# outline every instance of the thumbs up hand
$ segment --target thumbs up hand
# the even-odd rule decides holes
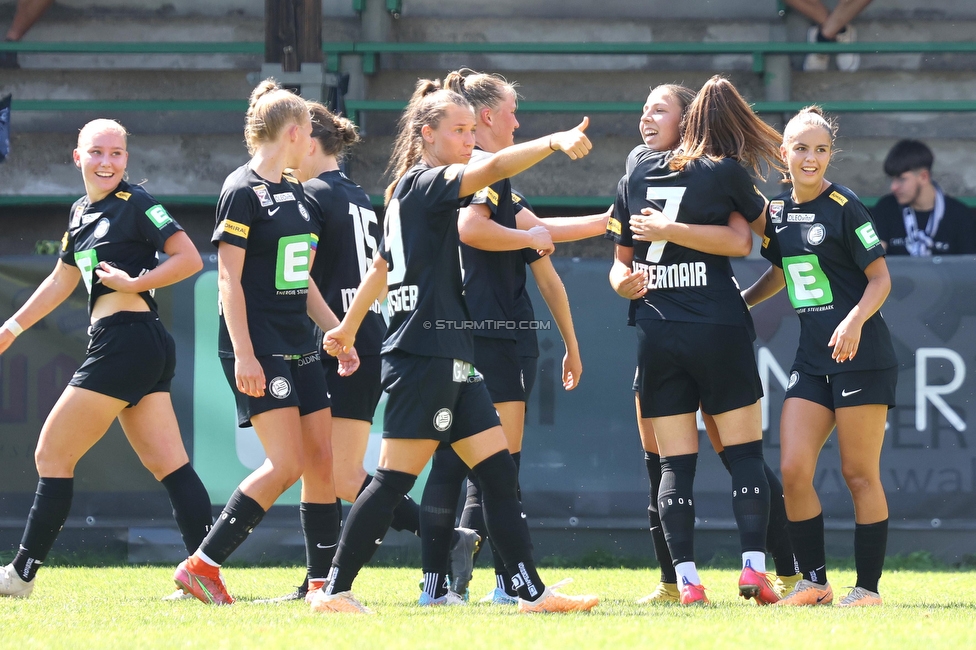
[[[589,124],[589,117],[584,117],[579,125],[573,129],[568,131],[553,133],[550,137],[550,147],[555,151],[562,151],[574,161],[587,155],[592,148],[592,145],[585,132]]]

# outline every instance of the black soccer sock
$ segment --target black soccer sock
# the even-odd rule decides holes
[[[245,541],[248,536],[264,517],[265,511],[255,500],[245,494],[238,487],[233,494],[206,537],[199,546],[199,550],[218,565],[222,565],[233,552]]]
[[[179,528],[188,555],[192,555],[205,538],[213,523],[210,497],[202,481],[189,462],[166,476],[160,481],[167,491],[173,510],[173,516]]]
[[[655,556],[660,566],[660,580],[665,583],[676,584],[677,578],[662,526],[658,508],[658,497],[661,481],[661,458],[658,454],[645,450],[645,462],[650,484],[649,495],[648,518]]]
[[[769,487],[764,468],[762,440],[728,446],[724,449],[731,468],[733,494],[733,511],[739,532],[741,552],[753,551],[764,552],[769,516]]]
[[[449,583],[447,574],[435,573],[429,573],[425,572],[423,578],[423,584],[422,591],[433,599],[439,598],[447,594],[449,587]]]
[[[788,526],[789,535],[800,572],[806,580],[822,585],[827,584],[827,575],[825,563],[824,518],[822,512],[811,519],[799,521],[789,521]]]
[[[794,576],[798,571],[787,529],[788,520],[786,515],[782,484],[772,469],[764,462],[764,471],[770,490],[769,521],[766,532],[766,547],[773,558],[777,575],[784,576]],[[724,466],[731,474],[731,466],[724,450],[717,453]]]
[[[854,542],[855,564],[857,577],[856,586],[877,593],[879,580],[882,574],[885,556],[888,532],[888,519],[872,524],[855,524]]]
[[[488,457],[472,468],[481,483],[485,519],[489,535],[505,561],[505,565],[512,576],[512,583],[521,599],[533,601],[539,598],[544,591],[545,586],[536,570],[532,556],[532,546],[527,523],[523,516],[517,494],[517,478],[516,467],[510,453],[506,450]]]
[[[357,497],[362,494],[365,490],[371,483],[374,477],[371,475],[367,474],[357,493]]]
[[[661,457],[661,482],[657,501],[663,530],[673,565],[694,561],[694,533],[695,513],[693,501],[693,487],[698,454],[690,454]]]
[[[473,559],[476,563],[482,549],[487,545],[490,548],[497,585],[510,596],[518,595],[511,584],[510,576],[504,560],[488,534],[484,521],[482,498],[479,479],[472,472],[468,476],[465,505],[460,520],[460,526],[474,530],[481,536],[482,542],[476,551]]]
[[[731,473],[731,466],[726,452],[723,448],[723,451],[717,453],[717,454],[725,469]]]
[[[19,577],[28,582],[33,580],[38,570],[45,560],[67,518],[71,505],[73,494],[73,478],[47,478],[41,477],[38,481],[34,502],[30,511],[19,549],[13,561],[13,565]]]
[[[404,495],[400,503],[394,511],[391,526],[392,529],[398,531],[407,531],[419,537],[420,535],[420,506],[408,495]]]
[[[466,488],[466,496],[459,523],[461,527],[468,528],[474,530],[485,540],[487,536],[484,521],[480,483],[477,478],[473,473],[469,473],[467,477]]]
[[[300,502],[300,516],[306,550],[307,572],[307,578],[314,579],[324,579],[328,576],[337,547],[339,535],[340,523],[339,507],[337,502],[329,503],[320,503]]]
[[[356,500],[343,527],[337,551],[329,577],[330,581],[327,593],[332,594],[350,590],[353,582],[361,569],[371,558],[389,529],[395,508],[414,485],[417,477],[407,473],[379,468],[370,484]]]
[[[764,470],[770,490],[769,521],[766,534],[766,543],[767,549],[773,558],[776,572],[779,576],[794,576],[798,571],[787,527],[788,519],[786,514],[783,487],[779,479],[768,463],[764,463]]]
[[[517,493],[517,498],[521,504],[522,496],[520,482],[519,477],[520,473],[521,459],[521,451],[516,452],[511,454],[511,455],[516,467]]]
[[[420,506],[406,493],[400,503],[394,511],[393,520],[391,524],[391,528],[396,531],[407,531],[419,537],[420,535]],[[367,487],[372,480],[373,476],[367,474],[357,496]]]
[[[425,574],[434,574],[447,575],[449,568],[451,547],[454,540],[456,515],[460,490],[468,471],[467,467],[454,450],[448,446],[443,446],[434,451],[431,467],[421,501],[420,518],[422,567]]]

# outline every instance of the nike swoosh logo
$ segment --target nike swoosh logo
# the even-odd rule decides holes
[[[273,216],[280,208],[280,206],[278,206],[273,209],[269,209],[268,211],[268,215],[271,216]]]
[[[828,597],[828,594],[824,594],[816,599],[816,601],[818,604],[822,602],[824,599]]]
[[[777,234],[788,227],[789,226],[785,225],[783,226],[775,227],[775,233],[777,233]]]
[[[379,538],[375,540],[375,544],[377,545],[381,545],[383,540],[380,538]]]
[[[864,389],[857,389],[852,391],[842,390],[842,397],[846,397],[857,393],[862,391]]]
[[[338,543],[326,546],[316,543],[316,547],[320,549],[326,549],[333,548],[337,546],[337,544]]]

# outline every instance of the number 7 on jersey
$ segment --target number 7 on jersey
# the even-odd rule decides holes
[[[676,221],[682,199],[687,188],[681,187],[649,187],[646,191],[646,200],[651,201],[664,201],[661,212],[672,222]],[[656,263],[660,262],[665,247],[668,242],[663,240],[649,242],[649,248],[645,258],[649,262]]]

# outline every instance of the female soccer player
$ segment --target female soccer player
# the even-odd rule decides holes
[[[252,159],[225,179],[217,209],[217,224],[212,238],[218,249],[220,326],[218,348],[224,371],[236,399],[239,426],[252,425],[266,452],[266,462],[241,482],[199,549],[178,567],[173,578],[179,587],[207,604],[232,604],[218,568],[252,531],[279,495],[302,477],[302,503],[306,505],[302,522],[308,550],[309,579],[325,581],[334,545],[338,542],[339,517],[332,478],[331,415],[325,376],[309,315],[323,328],[338,322],[308,277],[317,239],[300,182],[283,172],[300,165],[310,147],[311,121],[305,100],[281,88],[271,79],[254,88],[245,121],[245,139]],[[357,361],[354,356],[346,361],[344,372],[354,370]]]
[[[293,174],[302,182],[319,244],[310,273],[312,279],[333,312],[339,317],[344,315],[377,250],[383,233],[367,193],[340,170],[340,163],[350,148],[360,141],[356,126],[348,119],[335,115],[320,103],[309,101],[312,125],[310,151]],[[338,360],[328,355],[322,357],[332,404],[332,442],[335,489],[338,497],[352,503],[372,479],[363,468],[371,423],[381,394],[380,347],[387,327],[377,302],[364,317],[356,345],[361,367],[349,377],[340,374]],[[419,506],[406,495],[394,512],[392,528],[419,534]],[[273,600],[282,601],[312,598],[309,594],[322,586],[319,580],[310,583],[307,575],[304,584],[292,594]],[[302,504],[303,512],[321,507],[317,504]],[[329,545],[328,567],[336,549],[335,545]]]
[[[657,501],[661,478],[660,456],[650,418],[642,418],[639,395],[636,400],[639,430],[645,453],[645,459],[650,485],[649,523],[656,556],[661,566],[661,580],[652,592],[638,602],[677,602],[680,598],[676,575],[661,525]],[[652,89],[645,103],[639,125],[641,137],[648,148],[658,151],[667,151],[676,148],[681,141],[680,124],[695,96],[694,91],[681,85],[665,84]],[[782,485],[773,471],[764,462],[764,471],[770,486],[770,516],[766,542],[775,562],[777,576],[774,587],[778,595],[786,594],[799,578],[794,566],[794,560],[787,532]],[[645,271],[634,271],[629,264],[633,258],[633,240],[641,241],[642,235],[632,235],[633,231],[641,232],[645,216],[631,216],[631,232],[621,232],[617,221],[612,224],[613,229],[607,231],[607,238],[621,241],[615,246],[615,262],[610,271],[610,282],[619,295],[633,301],[638,300],[646,291],[647,275]],[[707,414],[702,414],[711,443],[728,469],[728,462],[713,418]],[[737,211],[730,215],[729,239],[738,240],[748,233],[748,224]],[[636,309],[636,303],[632,302],[631,309]],[[633,390],[638,391],[636,379]],[[627,206],[620,205],[620,212]]]
[[[520,460],[527,394],[524,369],[518,353],[519,328],[528,326],[534,316],[519,314],[519,301],[527,292],[525,267],[528,262],[555,319],[566,346],[563,368],[563,386],[569,391],[577,386],[583,369],[566,292],[548,256],[553,241],[570,241],[602,234],[609,214],[540,220],[513,191],[509,178],[477,191],[470,204],[460,211],[459,231],[466,303],[477,328],[474,337],[475,368],[483,375],[518,471]],[[479,482],[449,445],[443,445],[435,452],[422,503],[422,552],[425,578],[421,604],[440,603],[447,591],[442,578],[447,566],[447,552],[450,547],[451,591],[464,596],[473,563],[471,545],[463,542],[472,529],[483,539],[485,532]],[[514,86],[500,76],[463,69],[447,74],[443,86],[467,98],[474,108],[477,128],[473,162],[514,144],[514,132],[520,126],[515,116],[518,98]],[[497,584],[488,601],[517,604],[501,555],[492,548]],[[456,496],[466,474],[469,478],[465,508],[456,534],[454,530]]]
[[[73,492],[73,477],[76,463],[104,435],[116,417],[139,459],[167,489],[188,554],[196,550],[212,522],[209,495],[187,458],[169,393],[176,362],[174,341],[160,322],[152,290],[184,280],[203,268],[201,258],[186,233],[159,203],[140,186],[125,182],[128,132],[114,120],[97,119],[81,128],[73,158],[83,177],[87,194],[73,205],[56,268],[12,318],[0,326],[0,353],[6,351],[18,335],[44,318],[69,297],[81,278],[88,291],[91,323],[88,353],[44,423],[34,456],[39,477],[36,495],[16,558],[0,572],[0,596],[28,597],[33,590],[36,571],[42,566],[69,513]],[[157,260],[160,250],[169,256],[162,264]]]
[[[894,405],[898,366],[889,331],[879,311],[891,288],[883,248],[869,213],[852,191],[823,178],[833,153],[836,128],[816,106],[803,109],[786,125],[781,152],[794,188],[771,201],[762,253],[773,265],[743,296],[751,306],[785,288],[801,322],[800,339],[781,416],[781,458],[790,535],[803,578],[780,603],[785,606],[831,604],[833,597],[825,566],[823,511],[812,483],[819,453],[836,425],[843,473],[854,502],[856,527],[854,540],[857,584],[839,606],[881,605],[877,587],[883,569],[888,527],[888,511],[880,474],[880,458],[888,409]]]
[[[729,213],[740,212],[749,223],[761,220],[766,203],[740,162],[758,171],[763,160],[775,164],[778,134],[760,120],[727,80],[715,76],[705,84],[688,109],[680,148],[672,153],[640,145],[629,155],[610,229],[618,243],[625,243],[624,231],[630,231],[630,216],[652,206],[664,214],[645,222],[640,232],[650,241],[639,242],[620,263],[646,275],[644,287],[632,310],[638,329],[639,355],[637,382],[642,416],[650,419],[661,454],[662,476],[658,502],[663,528],[679,581],[680,599],[683,604],[707,602],[693,559],[694,512],[692,491],[698,451],[698,435],[695,414],[699,407],[714,417],[732,474],[733,504],[743,555],[743,569],[739,582],[740,594],[764,604],[778,600],[765,574],[765,539],[769,508],[769,486],[763,468],[760,398],[762,391],[754,357],[749,316],[734,281],[727,255],[743,255],[752,248],[749,230],[739,227],[737,237],[730,237]]]
[[[326,334],[326,349],[331,355],[350,348],[364,316],[386,285],[391,322],[382,348],[384,389],[390,394],[385,413],[385,433],[376,476],[355,503],[343,530],[328,586],[311,600],[313,611],[368,612],[351,594],[352,582],[388,531],[393,511],[441,442],[449,442],[482,482],[488,528],[504,558],[520,595],[519,610],[525,612],[589,610],[599,602],[595,596],[569,596],[544,585],[535,568],[527,525],[520,512],[515,466],[483,379],[474,368],[473,336],[464,324],[471,319],[463,298],[457,225],[458,213],[476,191],[521,172],[559,149],[576,159],[586,155],[591,145],[584,134],[587,118],[577,128],[506,149],[490,158],[465,165],[473,155],[475,120],[470,104],[460,95],[440,88],[437,82],[421,80],[401,120],[391,165],[396,179],[388,189],[383,244],[340,326]]]

